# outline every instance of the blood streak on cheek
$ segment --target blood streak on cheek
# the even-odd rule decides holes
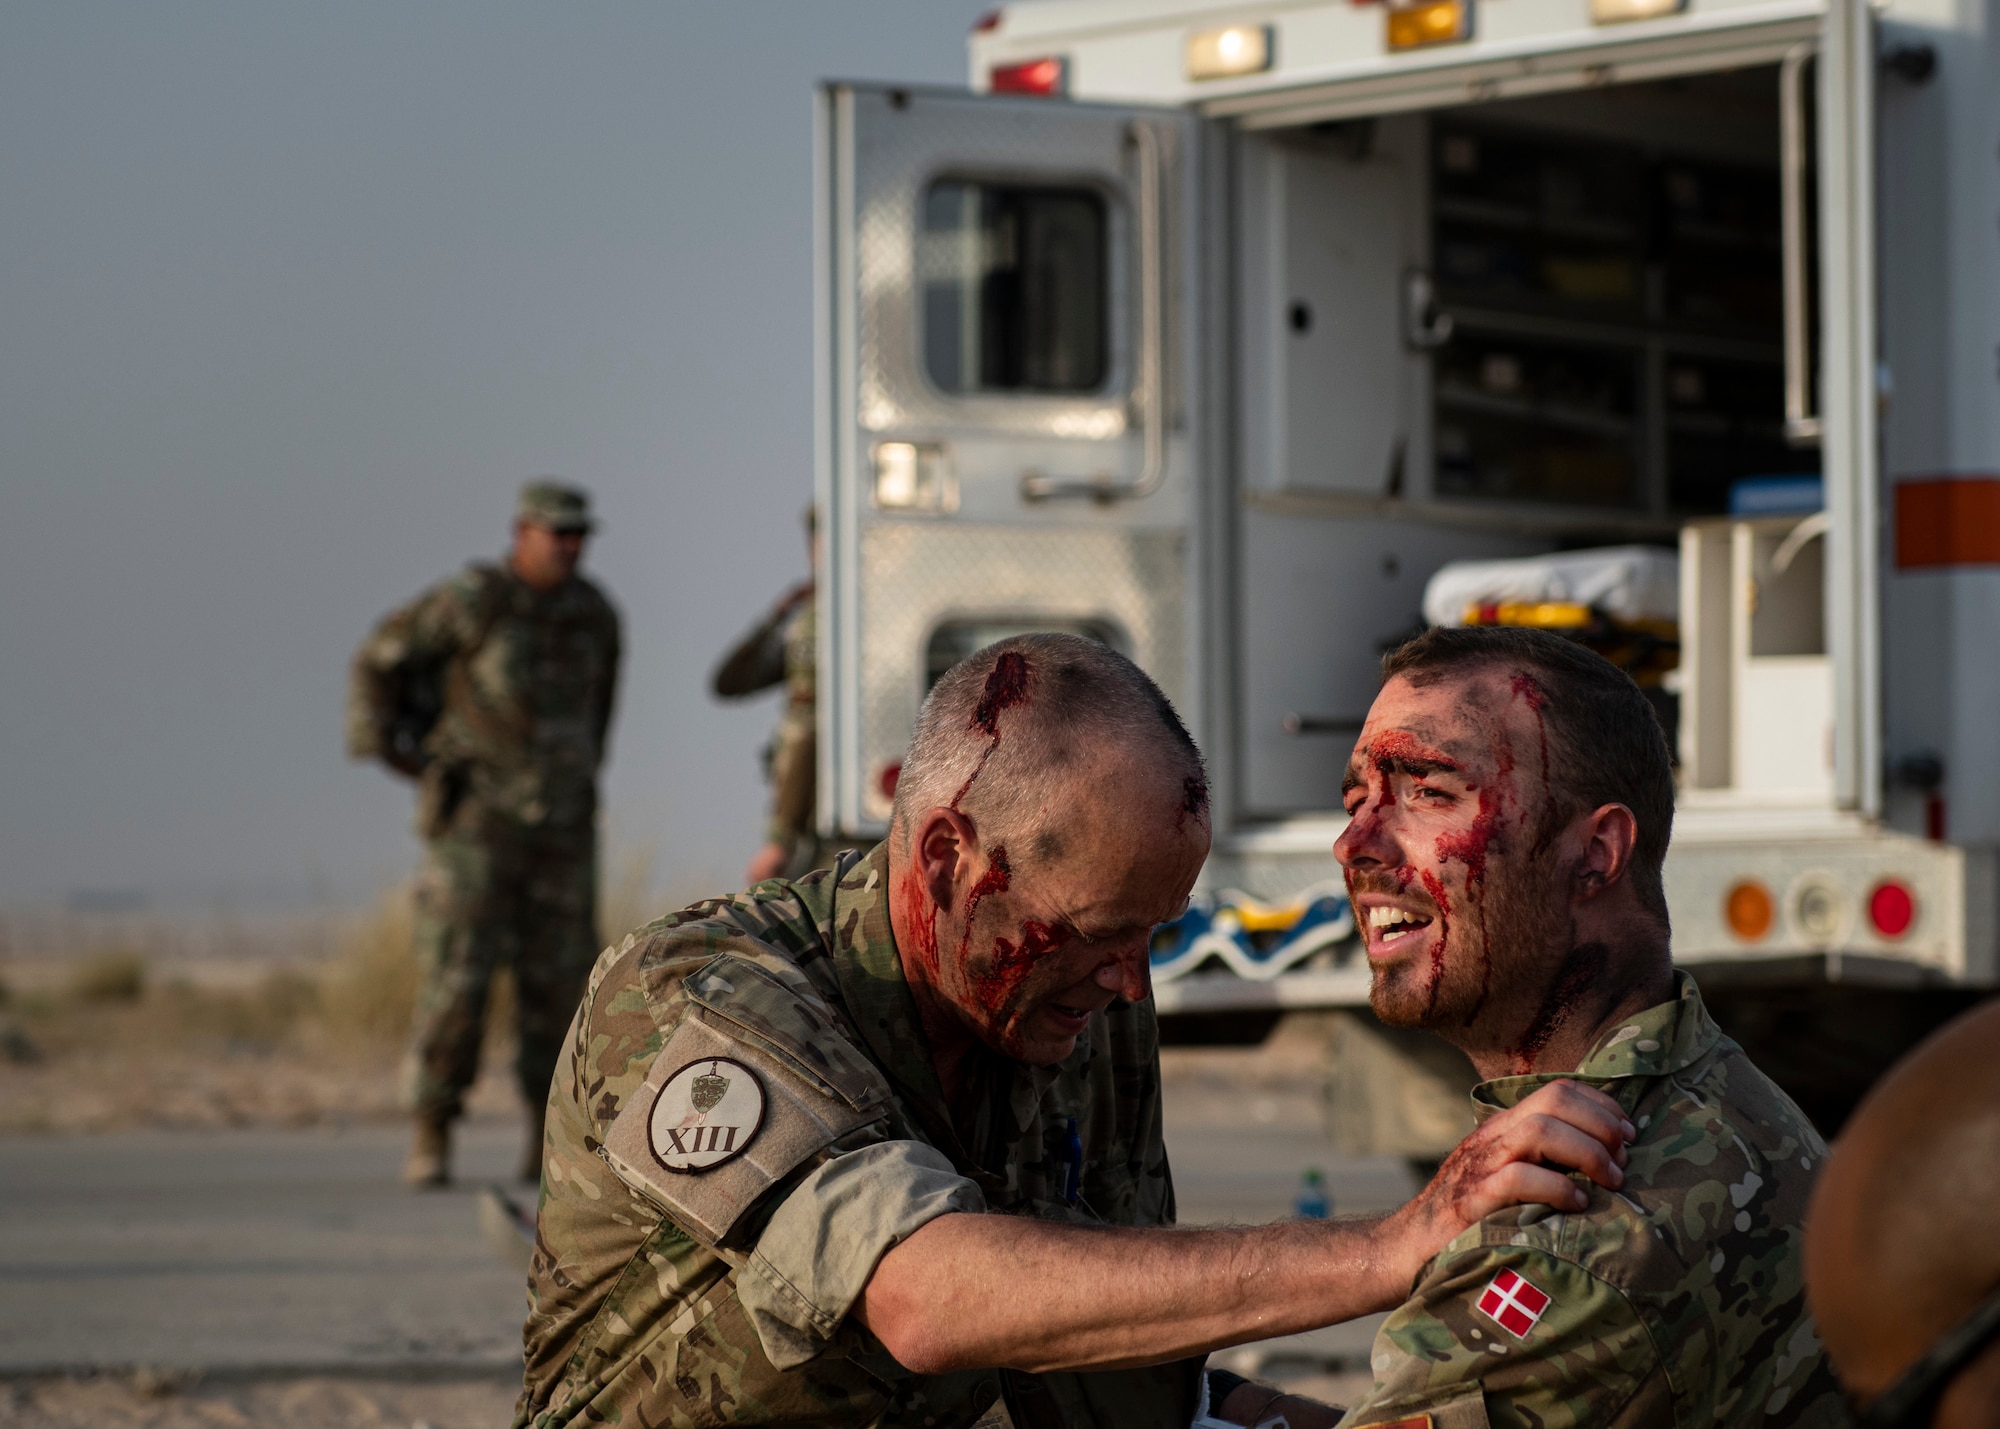
[[[1040,961],[1061,948],[1070,940],[1067,929],[1032,920],[1021,924],[1019,941],[996,936],[990,962],[984,967],[968,969],[969,980],[988,1008],[997,1011],[1006,1008]]]
[[[895,888],[895,895],[904,915],[904,922],[911,931],[917,955],[934,975],[939,972],[940,962],[937,941],[937,906],[930,898],[920,879],[912,871],[905,875]]]
[[[1493,978],[1491,934],[1486,906],[1487,859],[1505,806],[1505,790],[1511,779],[1514,763],[1510,745],[1503,739],[1495,744],[1496,772],[1494,778],[1480,787],[1478,809],[1470,827],[1462,833],[1441,834],[1434,843],[1434,854],[1440,862],[1456,860],[1467,868],[1466,891],[1478,915],[1481,938],[1481,990],[1464,1023],[1470,1026],[1490,996]]]
[[[1434,1009],[1443,979],[1449,934],[1448,902],[1446,892],[1441,882],[1434,873],[1427,869],[1420,872],[1421,880],[1438,911],[1439,935],[1432,948],[1427,983],[1426,1014]]]
[[[964,929],[961,936],[960,959],[962,963],[970,941],[974,920],[981,902],[992,893],[1005,893],[1010,887],[1012,869],[1004,845],[995,845],[989,856],[988,868],[975,883],[968,896],[964,914]]]

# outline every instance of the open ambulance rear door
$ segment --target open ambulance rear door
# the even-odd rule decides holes
[[[817,496],[826,524],[820,612],[820,821],[825,832],[865,838],[885,831],[898,764],[926,690],[957,659],[1006,634],[1045,628],[1096,637],[1128,654],[1163,686],[1200,738],[1214,674],[1201,664],[1206,579],[1217,421],[1211,391],[1207,261],[1217,206],[1206,202],[1206,126],[1189,112],[837,83],[821,91],[818,117]]]

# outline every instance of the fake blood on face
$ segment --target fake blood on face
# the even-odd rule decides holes
[[[996,844],[986,859],[986,871],[972,887],[972,893],[966,894],[966,939],[972,939],[972,921],[987,897],[993,893],[1005,893],[1014,878],[1014,866],[1006,861],[1006,845]]]
[[[1176,833],[1184,832],[1189,819],[1204,816],[1209,808],[1209,794],[1206,780],[1198,774],[1185,777],[1182,787],[1182,798],[1177,811]]]
[[[1558,806],[1553,791],[1547,726],[1544,711],[1548,697],[1533,677],[1525,673],[1516,673],[1511,680],[1512,693],[1525,704],[1535,717],[1538,732],[1544,807],[1544,824],[1535,846],[1536,852],[1542,850],[1555,835],[1558,823]]]
[[[893,891],[912,937],[916,954],[934,976],[939,972],[940,964],[937,942],[937,908],[914,870],[906,871]]]
[[[1003,937],[995,937],[991,961],[987,966],[967,969],[969,979],[985,1005],[995,1013],[1005,1009],[1041,959],[1061,948],[1068,940],[1066,930],[1031,919],[1021,925],[1019,942]]]
[[[1493,977],[1490,928],[1487,913],[1487,859],[1504,809],[1514,767],[1511,745],[1502,732],[1496,740],[1494,751],[1496,766],[1494,776],[1478,789],[1478,809],[1469,828],[1462,832],[1440,835],[1434,843],[1434,853],[1439,862],[1458,861],[1466,867],[1466,893],[1478,916],[1481,941],[1481,992],[1464,1020],[1469,1027],[1490,996]]]
[[[1407,731],[1391,730],[1378,735],[1368,746],[1367,758],[1380,772],[1387,774],[1398,766],[1420,765],[1457,771],[1459,764],[1438,750],[1425,744]]]
[[[1432,947],[1427,982],[1426,1015],[1434,1009],[1443,978],[1449,933],[1448,901],[1441,882],[1434,873],[1427,869],[1420,872],[1421,881],[1438,910],[1438,936]]]

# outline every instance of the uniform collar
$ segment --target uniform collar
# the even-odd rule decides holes
[[[1675,998],[1644,1010],[1610,1028],[1574,1070],[1495,1078],[1476,1085],[1472,1093],[1476,1118],[1481,1121],[1501,1110],[1515,1105],[1539,1087],[1563,1078],[1602,1086],[1623,1103],[1627,1088],[1637,1080],[1677,1073],[1709,1053],[1722,1034],[1706,1010],[1693,978],[1683,970],[1674,970]]]
[[[886,840],[844,870],[836,887],[831,930],[832,960],[850,1015],[879,1063],[909,1096],[942,1108],[943,1097],[914,999],[902,969],[889,914],[889,860]]]

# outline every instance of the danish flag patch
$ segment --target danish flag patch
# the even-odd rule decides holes
[[[1511,1270],[1501,1270],[1482,1293],[1477,1303],[1478,1310],[1517,1338],[1524,1339],[1551,1303],[1551,1296]]]

